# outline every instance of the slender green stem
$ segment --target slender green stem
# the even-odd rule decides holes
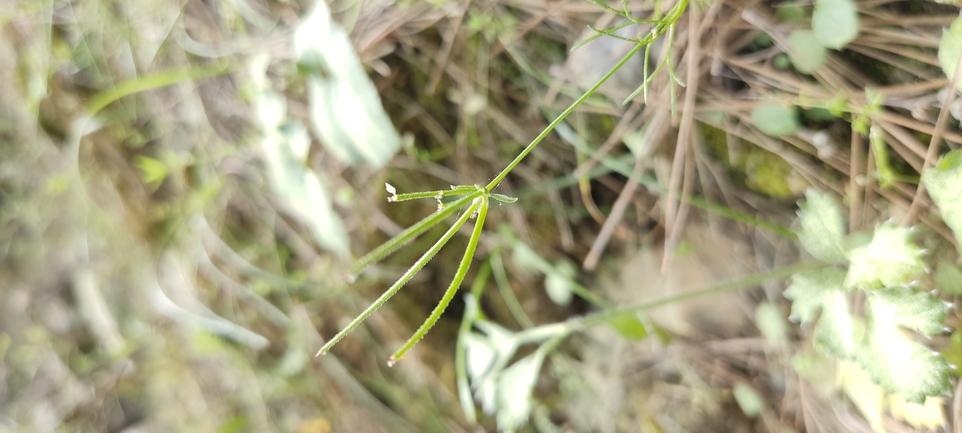
[[[535,327],[535,325],[525,313],[523,308],[511,289],[503,263],[500,249],[496,249],[491,253],[489,262],[491,263],[495,280],[503,299],[512,315],[521,326],[526,329]]]
[[[436,323],[457,292],[469,269],[481,236],[489,205],[487,196],[483,196],[471,207],[478,210],[478,214],[472,234],[459,267],[455,276],[441,300],[423,324],[407,342],[393,355],[388,359],[388,366],[392,366],[408,351],[423,338],[426,334]]]
[[[473,193],[480,188],[476,186],[463,186],[453,186],[448,190],[427,191],[408,193],[395,194],[388,198],[388,202],[398,202],[428,198],[435,199]]]
[[[402,246],[419,236],[449,216],[454,214],[456,211],[482,194],[481,190],[475,190],[475,193],[459,199],[447,204],[440,210],[428,216],[370,252],[353,263],[349,271],[350,275],[354,276],[363,269],[392,253]]]
[[[824,262],[807,262],[749,276],[738,280],[722,283],[704,289],[684,293],[641,304],[613,309],[586,316],[576,320],[577,325],[583,328],[588,328],[605,323],[623,314],[634,312],[642,312],[678,302],[709,295],[731,292],[759,285],[767,281],[787,278],[801,271],[820,268],[827,266]]]
[[[520,152],[516,158],[489,183],[485,186],[485,190],[489,192],[496,188],[511,171],[546,137],[569,115],[586,100],[625,64],[636,53],[642,49],[644,45],[640,43],[634,47],[610,70],[593,86],[557,117],[524,149]]]
[[[467,375],[465,338],[471,331],[475,318],[478,314],[478,304],[476,298],[471,293],[465,296],[465,308],[462,320],[459,328],[458,337],[456,342],[455,361],[457,386],[462,409],[467,420],[472,423],[476,423],[477,418],[476,411],[471,394],[469,382]],[[474,286],[477,286],[478,281],[485,281],[490,273],[490,266],[480,268],[479,275],[476,279],[471,291],[474,292]],[[482,278],[481,274],[485,272],[485,268],[488,272]]]
[[[687,0],[682,0],[671,9],[675,12],[654,26],[653,32],[640,41],[613,67],[595,84],[558,116],[526,147],[490,182],[483,188],[489,192],[493,191],[514,168],[549,134],[569,115],[584,102],[637,53],[668,31],[679,18],[687,7]]]
[[[436,243],[398,280],[391,287],[360,314],[346,327],[325,344],[318,352],[316,356],[324,354],[347,334],[365,320],[375,311],[382,306],[406,284],[415,274],[421,270],[470,218],[480,205],[480,201],[475,201],[468,209]]]

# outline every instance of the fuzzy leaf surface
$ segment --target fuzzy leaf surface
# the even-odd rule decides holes
[[[956,239],[962,239],[962,151],[956,150],[948,153],[942,157],[935,167],[925,170],[922,176],[922,181],[934,201],[938,207],[944,221],[954,232]]]
[[[895,286],[907,283],[924,271],[924,265],[921,259],[921,249],[910,241],[910,233],[908,229],[891,224],[884,224],[876,228],[871,242],[867,245],[850,250],[850,267],[845,283],[846,287],[854,287],[872,289]]]
[[[798,234],[799,239],[806,251],[817,259],[831,263],[840,263],[846,261],[846,254],[844,246],[846,233],[845,222],[840,210],[832,198],[814,189],[809,189],[806,193],[806,201],[800,205],[800,221],[801,229]]]
[[[849,314],[849,305],[844,292],[836,292],[827,293],[824,297],[822,307],[822,314],[814,329],[814,337],[817,344],[842,359],[852,359],[856,354],[863,330],[863,325]]]
[[[925,335],[933,335],[943,330],[942,320],[948,307],[941,301],[925,293],[918,293],[906,287],[900,287],[881,292],[872,293],[868,300],[866,340],[856,356],[856,360],[875,382],[890,394],[897,394],[909,402],[922,403],[926,396],[934,396],[949,392],[950,386],[948,364],[944,358],[926,347],[907,338],[899,327],[915,330]]]
[[[836,292],[844,292],[843,283],[846,275],[843,270],[832,268],[811,270],[798,273],[792,276],[788,289],[784,293],[785,297],[793,301],[791,310],[790,319],[802,323],[809,323],[814,320],[818,311],[822,307],[826,295]]]

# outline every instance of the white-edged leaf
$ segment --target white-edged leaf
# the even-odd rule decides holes
[[[761,103],[754,108],[751,115],[753,125],[766,135],[777,137],[794,133],[800,126],[798,117],[797,108],[793,105],[783,105],[776,101],[767,101]]]
[[[503,431],[513,431],[523,426],[527,421],[531,411],[531,404],[532,392],[537,381],[544,358],[544,353],[540,350],[518,361],[503,371],[498,380],[497,387],[497,421],[499,428]]]
[[[890,394],[897,394],[909,402],[920,403],[928,396],[938,396],[950,390],[949,365],[943,357],[924,346],[907,338],[900,327],[916,330],[929,336],[942,330],[941,320],[947,308],[944,303],[926,294],[916,293],[908,288],[902,287],[879,292],[872,292],[867,300],[867,325],[865,345],[858,352],[856,360],[875,382]]]
[[[845,242],[846,231],[845,221],[840,210],[832,198],[811,187],[806,193],[806,201],[800,205],[800,222],[801,228],[798,234],[799,240],[807,252],[817,259],[832,263],[840,263],[846,261]]]
[[[478,334],[473,332],[470,332],[464,335],[464,344],[466,355],[466,367],[468,375],[472,383],[480,383],[484,376],[490,373],[497,360],[497,355],[496,350],[487,337]]]
[[[812,18],[812,30],[816,39],[825,47],[839,50],[857,37],[859,32],[859,19],[855,2],[851,0],[816,0]]]
[[[849,305],[844,292],[832,292],[825,295],[822,304],[822,313],[814,329],[814,339],[818,345],[843,359],[850,359],[855,356],[858,344],[861,339],[863,325],[849,314]]]
[[[948,29],[944,31],[939,44],[938,55],[938,59],[944,73],[951,80],[953,77],[959,58],[960,50],[962,50],[962,16],[954,20]],[[962,90],[962,80],[958,80],[958,87]]]
[[[849,271],[845,283],[846,287],[875,289],[905,284],[924,271],[924,265],[921,259],[921,249],[910,241],[910,233],[908,229],[889,223],[876,227],[872,240],[869,244],[862,247],[852,249],[849,254],[850,264]]]
[[[814,70],[824,65],[827,57],[827,50],[815,37],[812,31],[807,29],[797,29],[790,32],[787,38],[790,59],[795,69],[802,73],[809,74]]]
[[[295,51],[299,61],[310,73],[306,80],[309,94],[310,116],[315,131],[329,151],[344,163],[368,162],[375,167],[380,167],[390,160],[399,149],[401,140],[383,107],[376,89],[367,74],[345,31],[332,21],[326,2],[316,2],[314,11],[299,25],[294,37]]]
[[[775,304],[766,301],[761,303],[756,307],[755,318],[757,326],[768,342],[772,344],[779,344],[786,341],[788,336],[788,332],[787,325],[781,311]]]
[[[923,171],[922,181],[939,210],[945,222],[952,230],[962,246],[962,150],[954,150],[944,155],[934,167]]]
[[[845,277],[845,271],[833,268],[826,268],[815,270],[808,270],[794,274],[790,280],[789,286],[783,296],[793,301],[791,310],[790,319],[804,324],[813,321],[824,300],[826,294],[844,291],[843,285]]]

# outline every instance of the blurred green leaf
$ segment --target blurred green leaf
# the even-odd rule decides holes
[[[400,137],[383,107],[376,89],[364,69],[345,31],[332,21],[326,2],[317,2],[313,11],[299,26],[294,37],[295,51],[300,63],[310,72],[306,79],[309,93],[310,115],[315,133],[320,137],[326,149],[344,163],[366,162],[375,167],[380,167],[387,163],[400,148]]]
[[[812,30],[816,39],[825,47],[840,50],[857,37],[859,32],[859,19],[856,4],[851,0],[816,0],[812,18]]]
[[[793,133],[800,127],[796,107],[792,105],[788,106],[783,105],[775,101],[767,101],[761,103],[754,108],[751,115],[752,123],[762,132],[770,136],[777,137]]]
[[[814,70],[824,65],[827,57],[827,51],[825,47],[819,43],[811,30],[803,29],[795,29],[787,36],[787,42],[789,49],[788,53],[794,67],[800,72],[809,74]]]
[[[812,322],[815,318],[818,311],[822,306],[826,294],[845,290],[843,286],[845,271],[833,268],[804,271],[792,276],[789,286],[783,296],[793,301],[790,318],[803,324]]]
[[[957,296],[962,295],[962,269],[950,262],[946,261],[942,261],[938,265],[937,269],[933,277],[938,287],[942,292],[952,296]]]
[[[938,51],[938,57],[939,63],[944,73],[950,80],[953,78],[956,67],[958,63],[960,51],[962,51],[962,16],[954,20],[948,29],[945,29],[940,41]],[[958,82],[958,87],[962,90],[962,78]]]
[[[934,167],[923,171],[922,180],[931,197],[938,207],[944,221],[953,231],[962,246],[962,150],[954,150],[944,155]]]
[[[744,414],[750,418],[758,418],[762,413],[766,406],[764,397],[757,391],[753,388],[742,383],[738,383],[734,387],[732,391],[734,399]]]
[[[876,228],[871,242],[866,246],[852,249],[848,255],[851,263],[845,282],[846,287],[874,289],[895,286],[908,283],[916,276],[924,271],[924,265],[921,259],[921,249],[910,241],[910,233],[908,229],[888,223]]]
[[[647,328],[644,323],[640,320],[634,312],[628,312],[614,317],[608,321],[608,324],[624,338],[630,341],[639,341],[647,338],[648,334]]]
[[[813,335],[817,344],[830,352],[843,359],[852,359],[855,355],[858,344],[861,340],[864,325],[852,317],[849,312],[849,305],[845,292],[834,291],[825,294],[822,301],[822,313],[815,327]]]
[[[170,172],[166,164],[159,160],[141,155],[137,157],[135,164],[142,174],[143,181],[154,188],[157,188],[166,179]]]
[[[788,337],[788,330],[787,325],[783,316],[777,305],[766,301],[759,304],[756,308],[755,316],[756,324],[761,332],[769,343],[774,344],[779,344],[786,341]]]
[[[232,418],[226,422],[219,428],[218,427],[217,433],[237,433],[243,431],[247,429],[248,425],[247,416],[239,415]]]
[[[800,222],[801,228],[798,234],[799,240],[807,252],[817,259],[831,263],[840,263],[846,261],[846,255],[844,244],[846,233],[845,222],[840,210],[832,198],[811,187],[806,193],[806,201],[800,205]]]
[[[879,292],[872,292],[867,300],[867,333],[866,344],[859,350],[856,358],[872,379],[888,393],[901,395],[907,402],[922,403],[926,396],[935,396],[948,393],[951,387],[948,374],[949,368],[946,360],[926,347],[907,338],[900,328],[911,329],[929,337],[942,332],[944,328],[942,321],[948,309],[946,304],[926,293],[920,293],[906,287],[899,287]]]

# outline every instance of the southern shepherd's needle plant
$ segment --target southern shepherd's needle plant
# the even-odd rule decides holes
[[[845,233],[843,217],[830,198],[812,189],[802,207],[798,240],[817,261],[792,266],[641,305],[612,308],[561,324],[551,324],[529,329],[520,334],[532,338],[517,341],[539,341],[549,337],[531,366],[538,367],[546,351],[571,332],[609,322],[628,313],[636,313],[694,297],[742,289],[773,279],[792,278],[785,296],[792,300],[792,318],[804,324],[813,323],[815,345],[843,359],[853,361],[888,394],[897,394],[907,401],[917,402],[949,391],[949,366],[944,357],[902,335],[905,328],[929,337],[945,330],[942,321],[949,307],[913,282],[924,270],[922,250],[911,241],[911,230],[888,223],[878,226],[871,237]],[[438,210],[356,261],[349,270],[351,277],[464,209],[453,225],[390,288],[320,349],[318,355],[324,354],[386,302],[411,280],[469,220],[474,219],[474,228],[454,278],[437,306],[413,336],[388,359],[388,366],[398,361],[433,327],[460,287],[473,260],[491,201],[513,203],[518,199],[493,192],[501,182],[538,144],[633,56],[644,49],[647,67],[651,43],[667,33],[670,47],[676,23],[688,7],[688,0],[681,0],[660,20],[639,20],[629,15],[627,5],[620,11],[596,0],[588,0],[630,21],[613,29],[601,30],[578,46],[602,36],[613,36],[616,30],[637,23],[650,23],[652,30],[631,40],[636,45],[604,76],[558,116],[487,185],[463,185],[444,190],[400,194],[388,183],[389,202],[435,198]],[[962,150],[948,153],[935,167],[925,171],[921,179],[957,239],[962,236]],[[668,85],[680,84],[666,55],[650,77],[646,67],[644,81],[628,99],[646,92],[652,77],[666,66],[671,79]],[[864,318],[850,314],[849,299],[858,291],[867,306]],[[492,323],[474,322],[492,329]]]
[[[650,57],[651,44],[667,33],[669,38],[667,43],[670,47],[676,23],[688,7],[688,0],[681,0],[659,20],[638,19],[630,15],[626,1],[623,10],[614,9],[598,1],[590,0],[594,3],[629,20],[628,24],[647,23],[652,25],[650,32],[628,40],[636,44],[611,70],[559,115],[493,179],[484,186],[454,186],[447,190],[397,194],[392,186],[386,185],[392,202],[420,199],[438,199],[439,210],[417,223],[358,260],[352,265],[349,272],[353,276],[368,266],[385,257],[466,206],[466,210],[440,239],[430,248],[381,296],[321,348],[317,354],[324,354],[346,335],[382,306],[423,268],[469,219],[475,218],[475,225],[454,279],[436,307],[424,323],[406,343],[389,359],[388,364],[393,365],[424,336],[437,321],[459,288],[468,271],[477,247],[491,200],[513,203],[516,199],[493,192],[505,178],[527,155],[571,113],[584,102],[631,58],[644,48],[646,60]],[[669,60],[670,51],[651,75],[647,75],[647,61],[645,73],[646,78],[629,99],[642,92],[647,94],[647,86],[653,76],[666,66],[673,81],[682,84],[676,77]],[[584,44],[600,36],[611,35],[617,29],[599,30],[597,36],[587,39]],[[442,199],[459,196],[456,200],[446,203]]]

